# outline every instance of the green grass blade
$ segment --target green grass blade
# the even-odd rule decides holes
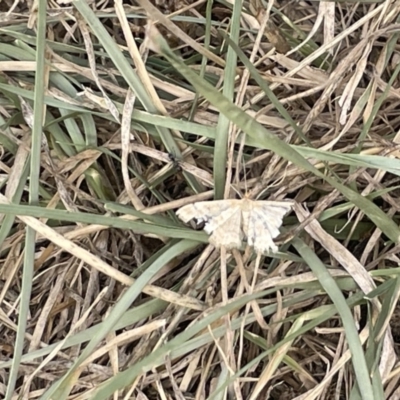
[[[224,196],[224,191],[225,187],[228,143],[231,122],[230,117],[220,113],[216,130],[216,138],[215,140],[213,168],[214,180],[215,199],[222,199]],[[232,47],[229,47],[226,57],[226,63],[224,71],[224,76],[223,95],[232,102],[234,98],[235,81],[237,62],[237,57]],[[238,43],[239,39],[242,2],[241,0],[235,0],[233,10],[231,25],[230,36],[233,43]]]
[[[44,98],[45,58],[46,13],[47,3],[42,1],[38,4],[37,27],[36,56],[36,68],[34,98],[33,123],[32,130],[32,142],[30,162],[30,185],[29,200],[30,204],[38,204],[39,200],[39,186],[42,138],[43,133],[42,128],[44,124]],[[18,328],[14,350],[13,363],[10,371],[5,400],[11,400],[13,395],[18,377],[19,368],[25,343],[25,337],[30,307],[34,266],[36,242],[36,233],[31,227],[26,228],[24,259],[20,306],[18,322]]]

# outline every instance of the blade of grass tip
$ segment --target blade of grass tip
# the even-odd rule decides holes
[[[131,286],[114,306],[112,310],[100,328],[96,332],[90,341],[77,359],[62,378],[52,385],[50,389],[40,398],[46,400],[52,398],[56,398],[59,400],[64,400],[69,394],[71,387],[71,382],[75,380],[75,374],[79,367],[92,352],[105,336],[114,329],[116,324],[135,300],[142,292],[142,290],[155,275],[169,262],[186,251],[190,251],[193,247],[193,242],[188,240],[183,240],[170,248],[164,253],[162,257],[158,257],[150,267],[143,272],[141,276],[137,278],[136,282]]]
[[[161,53],[206,99],[222,113],[223,113],[244,132],[249,136],[262,143],[264,147],[272,151],[280,156],[305,170],[310,172],[326,181],[335,188],[339,190],[348,200],[352,202],[370,218],[382,232],[390,238],[393,242],[398,243],[400,239],[400,230],[396,223],[390,218],[378,207],[366,198],[318,170],[298,153],[298,152],[282,141],[250,116],[227,99],[206,81],[201,79],[195,72],[184,64],[171,50],[166,42],[158,32],[154,26],[149,26],[148,33],[152,50]]]
[[[32,140],[30,174],[29,204],[37,204],[39,200],[40,159],[42,138],[42,129],[44,121],[45,110],[44,95],[45,86],[43,83],[45,80],[45,49],[46,27],[46,16],[47,2],[41,2],[38,3],[36,50],[36,67],[34,97],[34,104],[32,134]],[[27,227],[25,240],[24,259],[19,316],[18,321],[18,327],[14,349],[13,362],[9,375],[6,393],[5,400],[11,400],[15,389],[20,364],[24,347],[26,329],[30,306],[35,255],[36,239],[36,232],[31,228]]]
[[[342,293],[338,287],[335,281],[329,273],[324,265],[312,250],[299,238],[294,238],[292,242],[293,245],[307,264],[311,269],[335,305],[338,313],[341,317],[349,348],[352,355],[352,361],[357,382],[363,389],[361,394],[363,400],[380,400],[380,398],[376,398],[374,393],[364,353],[358,334],[351,311]]]
[[[218,118],[215,141],[213,165],[215,199],[221,199],[224,197],[225,185],[231,183],[226,181],[226,174],[227,158],[228,144],[231,122],[229,117],[221,113]],[[224,70],[223,95],[231,101],[233,100],[234,96],[237,61],[237,57],[233,48],[229,46],[227,52],[225,69]],[[239,41],[241,12],[242,8],[242,0],[235,0],[230,28],[230,35],[232,42],[236,43]]]

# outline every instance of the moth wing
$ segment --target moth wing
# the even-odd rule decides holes
[[[279,235],[279,228],[281,227],[283,218],[292,208],[292,203],[286,202],[282,202],[264,201],[258,206],[254,207],[252,211],[256,213],[262,217],[263,215],[273,239]]]
[[[220,200],[216,201],[207,201],[190,204],[184,206],[179,209],[176,214],[182,221],[186,223],[194,218],[200,222],[204,221],[206,222],[215,217],[219,215],[224,211],[231,207],[231,201],[227,200]]]
[[[247,237],[248,244],[254,247],[256,251],[262,253],[271,251],[275,253],[278,249],[273,240],[273,238],[277,237],[280,233],[279,229],[282,224],[284,215],[291,209],[291,203],[281,202],[261,202],[252,208],[249,218]]]
[[[227,249],[240,248],[243,240],[243,234],[241,226],[242,215],[239,207],[231,207],[230,209],[226,210],[219,215],[211,219],[206,225],[204,229],[207,233],[211,234],[209,238],[209,242],[216,247],[226,247]]]
[[[253,203],[253,208],[263,209],[265,212],[269,212],[273,211],[278,212],[284,216],[288,211],[290,211],[293,206],[293,202],[291,201],[258,201]]]
[[[249,223],[247,235],[247,239],[248,245],[253,246],[257,253],[263,253],[271,251],[275,253],[278,249],[273,241],[273,237],[275,237],[279,234],[279,230],[277,230],[276,226],[278,223],[274,220],[271,224],[270,218],[267,219],[265,215],[260,213],[256,211],[252,213],[249,219]],[[273,234],[270,234],[272,230]]]

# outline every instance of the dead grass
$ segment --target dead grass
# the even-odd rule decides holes
[[[239,2],[173,2],[69,1],[32,2],[4,0],[0,4],[0,121],[1,167],[0,358],[0,397],[6,399],[183,399],[372,400],[400,398],[398,348],[400,338],[398,258],[399,246],[400,107],[398,1],[333,2],[261,1]],[[229,252],[212,248],[203,230],[181,224],[174,210],[191,202],[235,197],[246,192],[253,198],[296,201],[294,211],[285,218],[277,254],[259,257],[249,247]]]

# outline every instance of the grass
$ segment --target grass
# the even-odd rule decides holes
[[[398,209],[399,178],[398,57],[398,8],[395,2],[281,2],[199,1],[192,4],[165,2],[156,7],[147,0],[138,0],[134,6],[121,0],[91,3],[75,0],[68,4],[41,1],[32,10],[22,1],[0,3],[0,110],[1,178],[0,347],[0,397],[6,399],[227,399],[322,399],[377,400],[398,398],[400,321],[397,303],[400,292],[398,249],[400,235]],[[296,201],[292,212],[284,220],[278,253],[257,257],[250,248],[228,251],[209,246],[205,231],[183,224],[175,215],[176,208],[198,201],[238,197],[238,193],[260,199]]]

